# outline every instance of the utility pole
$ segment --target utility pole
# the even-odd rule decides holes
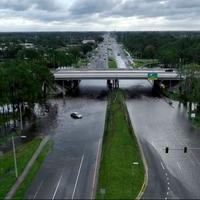
[[[17,163],[16,156],[15,147],[14,138],[12,135],[12,139],[13,153],[14,161],[15,173],[16,179],[18,176],[18,172]]]
[[[16,152],[14,139],[18,137],[13,138],[15,137],[13,136],[12,135],[12,139],[13,153],[14,162],[15,174],[16,178],[18,178],[18,170],[17,163]],[[26,136],[22,135],[23,136],[17,136],[21,138],[26,138]]]

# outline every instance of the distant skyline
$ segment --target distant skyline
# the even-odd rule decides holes
[[[189,30],[187,31],[200,30],[200,0],[122,0],[0,0],[0,32],[10,32],[33,31],[165,31],[169,30],[174,31]]]

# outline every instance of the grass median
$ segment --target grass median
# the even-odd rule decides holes
[[[137,68],[144,67],[145,66],[150,68],[153,67],[159,63],[157,59],[134,59],[134,61],[133,68]]]
[[[25,194],[27,190],[31,183],[32,183],[33,179],[37,173],[41,166],[50,149],[52,146],[53,142],[51,141],[52,140],[48,141],[46,145],[45,145],[43,149],[34,163],[30,170],[25,179],[19,187],[16,192],[14,196],[13,195],[13,199],[25,199]]]
[[[108,63],[109,68],[112,69],[116,69],[117,68],[117,64],[115,60],[111,58],[109,58]]]
[[[3,199],[9,191],[15,182],[16,180],[14,168],[13,153],[12,151],[5,153],[4,155],[0,157],[0,199]],[[19,176],[23,171],[31,157],[38,147],[41,141],[41,139],[40,138],[36,138],[31,141],[19,146],[16,150],[16,154],[18,170],[18,171]]]
[[[110,93],[107,110],[106,124],[103,144],[98,183],[96,195],[96,199],[135,199],[140,191],[144,181],[144,168],[136,138],[135,137],[129,123],[127,110],[125,106],[124,101],[123,93],[120,91]]]

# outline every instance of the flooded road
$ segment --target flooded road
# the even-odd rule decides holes
[[[199,171],[200,167],[200,145],[200,132],[193,128],[187,118],[186,108],[181,105],[177,102],[173,102],[172,106],[169,105],[165,99],[151,96],[152,87],[148,81],[135,81],[134,85],[127,89],[126,96],[127,94],[127,106],[136,135],[139,137],[143,148],[149,171],[149,178],[147,187],[145,192],[143,198],[156,199],[174,198],[189,199],[200,199],[200,193],[199,186],[200,182],[200,175]],[[189,147],[188,152],[184,154],[183,147]],[[165,154],[165,147],[169,147],[169,153]]]
[[[76,198],[86,199],[91,198],[94,190],[96,163],[103,136],[105,118],[107,101],[106,99],[108,91],[106,81],[81,81],[79,92],[75,97],[69,97],[51,100],[51,104],[57,106],[57,113],[38,121],[35,127],[40,134],[50,134],[54,141],[54,147],[46,159],[28,191],[27,192],[26,198],[31,199],[78,199]],[[187,113],[184,107],[176,102],[171,106],[167,103],[166,99],[155,96],[152,92],[152,83],[147,81],[125,80],[127,81],[120,81],[120,88],[124,90],[126,97],[126,101],[129,113],[135,132],[141,143],[148,166],[148,183],[143,198],[148,199],[166,199],[171,198],[192,199],[200,199],[200,194],[199,186],[200,182],[200,151],[197,150],[200,146],[200,133],[193,128],[187,118]],[[117,44],[113,44],[113,52],[117,60],[118,68],[126,68],[126,63],[123,59],[122,52]],[[70,113],[76,111],[83,115],[83,119],[79,120],[75,120],[70,117]],[[189,148],[187,153],[182,152],[185,145]],[[165,154],[165,147],[169,147],[169,153]]]
[[[106,81],[82,81],[80,85],[79,94],[77,97],[67,97],[64,99],[51,100],[51,104],[57,104],[58,109],[57,114],[50,123],[47,121],[36,125],[38,130],[39,129],[41,133],[52,135],[54,145],[52,150],[45,160],[39,172],[33,182],[27,193],[26,198],[31,199],[35,198],[40,199],[52,199],[53,197],[59,199],[71,199],[76,198],[86,199],[90,198],[93,193],[94,186],[97,157],[102,139],[104,130],[104,126],[107,102],[103,93],[106,92]],[[83,115],[83,119],[71,119],[70,113],[76,111]],[[56,189],[59,183],[59,188],[57,191]]]
[[[200,131],[193,128],[187,117],[187,111],[185,107],[174,101],[172,105],[168,105],[169,99],[158,97],[152,89],[152,82],[145,80],[124,80],[119,83],[121,88],[125,91],[127,107],[134,130],[140,142],[147,162],[148,174],[148,182],[142,198],[147,199],[200,199],[200,192],[199,188],[200,182]],[[115,53],[116,57],[118,68],[127,68],[126,59],[123,59],[122,50],[120,55]],[[115,42],[115,52],[120,52],[120,46]],[[169,153],[165,154],[165,147],[169,147]],[[188,152],[184,153],[183,148],[188,147]]]

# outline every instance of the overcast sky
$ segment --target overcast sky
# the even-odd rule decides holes
[[[78,31],[126,31],[157,30],[200,30],[200,0],[0,0],[0,31]]]

